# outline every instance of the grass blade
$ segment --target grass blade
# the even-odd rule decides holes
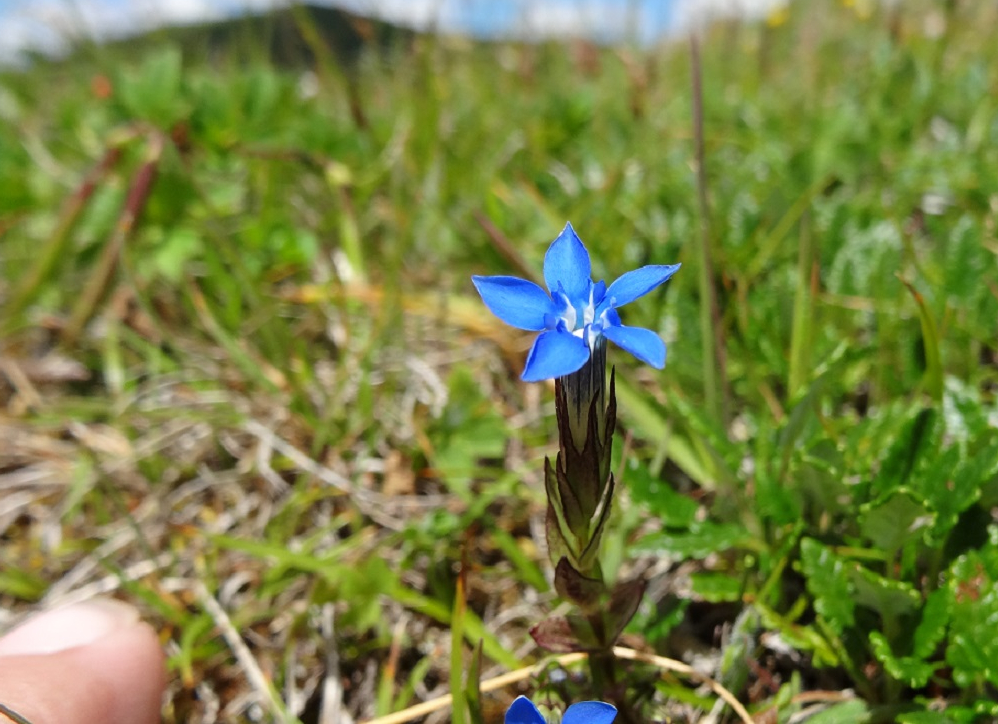
[[[450,689],[452,697],[452,716],[451,720],[453,724],[466,724],[467,702],[463,679],[463,650],[464,620],[467,609],[465,575],[465,569],[463,565],[456,579],[456,587],[451,619]]]
[[[915,288],[911,283],[899,276],[899,278],[912,295],[918,307],[919,317],[921,325],[922,337],[926,368],[924,380],[929,394],[936,403],[942,403],[944,381],[938,329],[922,295]]]
[[[713,276],[711,249],[710,213],[705,166],[703,96],[699,44],[695,34],[690,35],[690,49],[693,115],[700,232],[698,251],[699,269],[700,323],[702,344],[703,384],[707,408],[717,422],[724,424],[727,418],[726,406],[725,375],[726,363],[722,323]]]

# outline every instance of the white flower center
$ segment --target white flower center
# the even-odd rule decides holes
[[[589,290],[589,298],[587,306],[583,309],[583,320],[585,326],[593,323],[595,315],[594,292],[593,285],[590,283]]]
[[[561,314],[560,318],[565,324],[567,329],[574,332],[578,315],[576,310],[567,295],[562,292],[560,294],[561,300],[564,304],[564,308]]]
[[[609,307],[601,313],[598,320],[596,316],[597,308],[594,297],[594,285],[590,284],[587,304],[579,308],[575,307],[568,295],[561,291],[553,295],[556,300],[561,302],[562,308],[556,318],[557,322],[564,324],[566,329],[574,336],[585,341],[590,349],[594,349],[596,344],[602,335],[602,331],[607,322],[607,314],[613,306],[612,299]]]
[[[595,319],[596,307],[594,303],[593,289],[590,285],[588,303],[580,309],[576,308],[566,294],[560,291],[559,296],[564,306],[559,319],[564,322],[567,329],[577,336],[581,337],[585,328],[592,324]]]

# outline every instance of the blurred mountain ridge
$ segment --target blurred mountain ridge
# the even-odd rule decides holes
[[[140,55],[153,46],[166,43],[179,47],[184,57],[210,59],[220,57],[237,61],[263,60],[283,67],[312,67],[319,59],[316,55],[330,53],[343,64],[353,64],[365,48],[383,51],[411,43],[420,32],[379,18],[366,17],[343,9],[309,4],[300,5],[250,12],[228,18],[180,24],[168,24],[115,38],[101,39],[70,38],[65,52],[54,55],[32,50],[21,53],[32,64],[58,65],[75,63],[82,58],[110,53],[127,57]]]

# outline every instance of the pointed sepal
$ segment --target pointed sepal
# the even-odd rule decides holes
[[[609,635],[607,646],[612,647],[636,612],[639,606],[647,585],[646,579],[639,577],[617,583],[611,594],[610,601],[605,614],[605,629]]]
[[[605,585],[601,577],[599,578],[588,577],[579,572],[569,561],[567,557],[562,557],[556,566],[554,583],[557,591],[564,599],[574,602],[585,612],[590,612],[599,607],[606,591]]]
[[[558,616],[548,618],[531,628],[529,633],[539,647],[553,653],[571,653],[585,650],[571,626],[567,618]]]
[[[579,565],[581,569],[587,571],[598,565],[599,550],[602,537],[612,509],[612,499],[615,488],[615,480],[612,473],[603,492],[603,496],[597,509],[598,515],[594,524],[588,534],[586,546],[579,555]]]
[[[530,634],[538,646],[553,653],[591,652],[599,651],[604,649],[594,634],[592,625],[585,617],[575,614],[570,614],[566,616],[554,616],[546,619],[530,629]]]
[[[574,560],[578,557],[569,542],[570,535],[567,531],[563,518],[560,518],[557,510],[551,500],[549,493],[545,525],[545,534],[549,557],[553,565],[557,565],[557,561],[564,557]]]

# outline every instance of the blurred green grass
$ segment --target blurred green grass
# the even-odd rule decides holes
[[[698,207],[689,52],[682,41],[651,49],[601,48],[584,43],[524,45],[405,35],[346,60],[327,48],[308,13],[293,16],[310,49],[308,66],[274,64],[251,30],[225,52],[163,33],[139,43],[81,50],[75,60],[0,73],[0,354],[0,491],[0,612],[110,591],[141,601],[160,624],[175,673],[166,714],[177,722],[309,716],[331,649],[337,651],[346,707],[357,717],[380,715],[447,688],[451,622],[459,567],[467,578],[463,633],[472,646],[485,631],[486,676],[534,656],[525,633],[550,604],[539,547],[540,471],[554,429],[549,390],[517,382],[528,340],[491,319],[472,293],[470,274],[536,273],[548,243],[569,219],[592,251],[596,279],[649,263],[684,263],[669,288],[627,311],[626,322],[659,330],[669,344],[669,366],[660,374],[615,354],[627,460],[619,468],[630,493],[606,557],[618,565],[635,545],[654,574],[652,592],[632,630],[661,652],[681,658],[701,645],[721,657],[712,671],[759,712],[799,713],[815,690],[856,688],[862,717],[909,716],[923,722],[945,703],[957,721],[979,716],[998,685],[998,632],[984,622],[971,648],[964,627],[994,610],[998,354],[998,56],[992,48],[993,7],[922,2],[902,5],[798,4],[762,23],[717,23],[702,40],[704,170],[709,202],[708,238],[726,364],[721,413],[706,402],[698,252],[704,220]],[[219,630],[210,597],[221,604],[275,691],[254,690]],[[660,681],[648,716],[698,716],[703,698]],[[719,643],[714,626],[738,633]]]

